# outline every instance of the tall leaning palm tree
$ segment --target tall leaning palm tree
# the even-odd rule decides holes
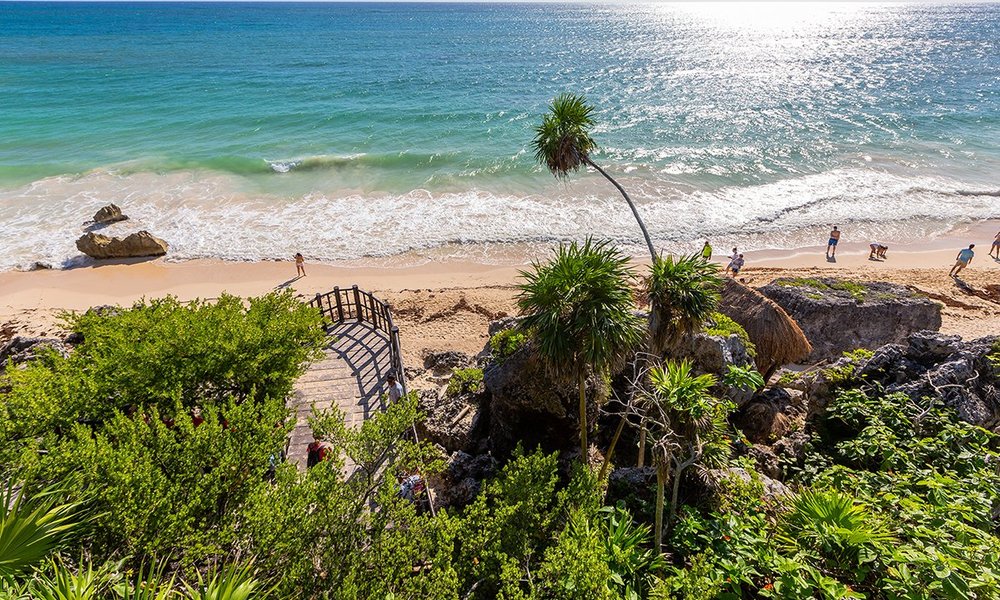
[[[642,319],[633,313],[633,295],[630,285],[635,276],[628,266],[628,257],[607,242],[588,239],[582,246],[575,243],[560,246],[547,264],[534,263],[532,271],[521,271],[522,280],[517,301],[520,312],[526,316],[519,325],[530,334],[549,373],[556,379],[577,381],[579,398],[580,440],[583,462],[587,460],[587,420],[586,380],[588,373],[603,375],[625,364],[644,337]]]
[[[543,164],[557,177],[561,178],[585,165],[592,167],[616,187],[628,204],[642,232],[652,261],[656,261],[656,252],[646,227],[635,205],[623,187],[602,168],[593,161],[590,156],[598,147],[589,132],[594,123],[593,117],[594,107],[581,95],[565,93],[556,97],[552,102],[547,113],[537,127],[532,145],[535,151],[535,158]]]

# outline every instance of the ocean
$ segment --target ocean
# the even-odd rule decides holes
[[[632,193],[657,245],[667,251],[692,251],[707,236],[720,248],[738,243],[749,250],[823,243],[829,224],[839,224],[847,241],[919,242],[1000,213],[1000,4],[732,3],[630,4],[0,3],[0,270],[24,268],[38,261],[58,266],[76,264],[74,241],[97,208],[114,201],[133,219],[106,232],[147,229],[171,243],[170,259],[268,260],[301,252],[315,262],[411,261],[445,257],[490,261],[520,260],[562,240],[605,237],[641,254],[641,234],[615,189],[596,174],[581,172],[559,182],[535,163],[529,144],[551,97],[566,90],[585,94],[596,107],[597,160]]]

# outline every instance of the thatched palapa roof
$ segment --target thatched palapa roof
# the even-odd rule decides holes
[[[807,357],[812,351],[811,345],[797,323],[780,306],[757,291],[730,278],[726,278],[722,287],[719,311],[735,321],[745,329],[751,341],[755,344],[757,352],[756,363],[758,370],[767,378],[778,368],[783,365],[799,361]]]

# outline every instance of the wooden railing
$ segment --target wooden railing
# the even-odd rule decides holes
[[[407,388],[400,347],[398,327],[393,324],[391,313],[388,305],[370,293],[359,289],[356,284],[349,288],[335,287],[333,291],[323,294],[317,293],[309,304],[319,309],[328,328],[345,322],[353,321],[369,323],[373,328],[386,334],[389,340],[390,366],[405,393]]]

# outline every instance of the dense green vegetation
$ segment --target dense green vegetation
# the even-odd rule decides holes
[[[0,599],[200,598],[685,599],[778,598],[979,599],[1000,597],[1000,439],[960,420],[937,400],[884,393],[856,379],[853,368],[839,372],[829,404],[807,424],[808,441],[801,456],[780,465],[788,494],[773,493],[747,453],[747,442],[728,420],[734,405],[716,395],[720,385],[758,387],[760,376],[746,368],[717,378],[697,373],[683,360],[654,361],[632,409],[642,418],[653,463],[651,477],[618,492],[589,465],[555,454],[519,448],[466,506],[435,509],[400,496],[397,478],[417,472],[431,479],[446,466],[438,448],[412,442],[406,434],[422,417],[412,396],[394,404],[358,429],[348,429],[336,412],[313,415],[312,429],[335,450],[331,458],[302,473],[281,457],[292,419],[284,404],[293,382],[320,343],[318,316],[285,293],[246,301],[231,297],[185,305],[169,299],[68,317],[68,326],[83,339],[68,358],[51,352],[32,364],[8,367],[0,380],[0,470],[7,485],[0,497]],[[586,285],[577,297],[560,292],[566,302],[524,331],[570,331],[589,300]],[[464,392],[479,389],[482,372],[467,369],[451,380]],[[344,478],[346,460],[359,466],[353,477]],[[619,298],[617,286],[590,287]],[[868,356],[855,351],[848,365]]]

